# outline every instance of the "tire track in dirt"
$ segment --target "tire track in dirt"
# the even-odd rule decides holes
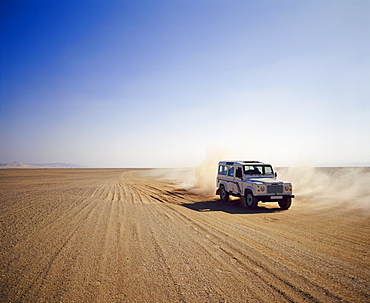
[[[224,262],[224,260],[229,258],[225,258],[225,255],[231,259],[231,260],[235,260],[238,261],[230,251],[227,251],[219,246],[218,246],[224,253],[225,254],[221,257],[219,259],[220,264],[219,265],[220,268],[228,267],[229,264]],[[193,238],[194,243],[196,243],[200,246],[196,249],[199,251],[202,249],[205,252],[212,258],[214,258],[214,251],[209,249],[208,246],[205,246],[204,243],[197,241],[197,238],[199,238],[199,235],[195,235],[197,236]],[[189,216],[185,216],[187,226],[195,225],[198,227],[192,227],[199,232],[199,228],[206,232],[210,232],[202,224],[193,220],[189,220]],[[216,238],[219,243],[222,239],[219,235],[219,231],[217,231],[217,234],[213,234],[211,238]],[[289,299],[289,297],[284,295],[284,292],[280,293],[287,299]],[[229,271],[230,272],[235,268],[232,266]],[[274,288],[274,290],[278,288],[269,285]],[[278,301],[282,301],[280,297]],[[152,187],[151,187],[152,190],[156,188]],[[177,194],[172,195],[177,197]],[[179,213],[181,217],[183,214]],[[215,247],[215,243],[211,243],[214,245]],[[247,289],[250,291],[251,293],[251,289]],[[152,196],[152,193],[149,195]],[[313,296],[309,296],[307,297],[311,297]],[[244,271],[247,272],[247,270]],[[178,222],[178,217],[177,220]],[[209,230],[209,225],[208,228]],[[276,281],[276,276],[275,279]],[[287,284],[289,283],[284,283]]]
[[[204,225],[202,221],[192,220],[194,219],[189,220],[189,216],[185,216],[181,213],[179,213],[181,218],[191,226],[199,234],[192,240],[199,245],[198,251],[202,250],[209,255],[210,258],[217,259],[219,268],[227,268],[230,274],[234,271],[236,266],[240,266],[236,269],[245,273],[250,273],[261,280],[259,283],[264,283],[275,291],[279,290],[279,292],[286,300],[293,302],[301,301],[307,299],[312,299],[317,302],[312,295],[301,290],[299,292],[300,296],[296,296],[297,292],[296,287],[286,279],[269,270],[267,266],[260,262],[255,261],[251,256],[257,258],[260,253],[256,250],[246,246],[245,250],[250,252],[248,255],[240,250],[241,243],[235,246],[235,241],[232,242],[234,245],[230,246],[228,238],[225,242],[225,237],[230,237],[230,234],[226,234],[219,230],[215,230],[208,225]],[[290,278],[295,280],[299,279],[304,280],[300,283],[310,285],[312,288],[312,283],[303,277],[298,277],[294,272],[290,272],[288,276],[296,275]],[[205,234],[209,243],[205,244],[204,240],[200,241],[199,242],[200,234]],[[213,247],[217,247],[222,253],[215,254]],[[327,292],[326,296],[331,296],[336,300],[341,299]],[[281,265],[275,262],[274,267],[281,266]],[[267,257],[264,255],[259,259],[263,260]],[[320,287],[318,292],[324,292]],[[293,288],[293,292],[286,288]],[[280,281],[281,283],[277,285],[273,285]],[[276,301],[281,301],[281,297]],[[272,263],[271,259],[267,262]],[[266,287],[263,291],[267,292]],[[247,291],[252,292],[250,288]],[[285,288],[286,290],[284,291],[280,291]],[[229,262],[225,262],[225,260],[229,260]],[[271,281],[276,282],[271,284]]]
[[[244,233],[254,239],[258,239],[258,242],[241,235],[240,231],[244,229],[239,227],[239,232],[235,232],[229,224],[222,222],[221,229],[214,224],[208,224],[204,221],[205,225],[198,224],[199,229],[203,229],[202,233],[211,234],[211,239],[217,239],[216,243],[223,243],[221,249],[232,258],[236,260],[243,266],[253,270],[256,275],[261,277],[264,276],[264,281],[268,284],[272,281],[276,282],[279,281],[286,287],[288,286],[297,292],[295,284],[299,281],[300,285],[305,285],[304,288],[311,288],[310,292],[300,289],[299,293],[310,299],[314,299],[313,294],[315,288],[318,298],[323,292],[326,297],[330,297],[335,301],[343,299],[324,288],[314,283],[310,279],[299,274],[296,262],[294,262],[294,258],[283,258],[278,251],[277,243],[270,238],[260,234],[257,234],[249,229]],[[326,263],[321,261],[322,255],[312,254],[312,250],[303,254],[300,258],[324,268],[326,267]],[[285,250],[289,249],[293,250],[296,245],[292,246],[284,242]],[[284,289],[282,285],[276,287],[272,284],[269,285],[275,289]],[[225,240],[226,237],[232,237],[233,241]],[[299,301],[303,299],[298,297],[292,301]],[[186,216],[183,218],[187,219],[191,216]],[[207,228],[212,225],[211,229]],[[315,301],[319,301],[317,298]]]
[[[4,266],[11,267],[22,268],[26,264],[31,262],[37,265],[30,270],[31,272],[36,270],[39,274],[29,282],[29,286],[25,286],[26,290],[20,294],[20,298],[25,297],[33,289],[38,289],[41,285],[43,280],[63,250],[71,240],[81,226],[79,222],[86,220],[94,209],[93,203],[89,199],[75,204],[56,220],[45,225],[36,230],[32,233],[23,241],[13,247],[13,254],[8,257],[8,263]],[[32,296],[37,297],[38,293],[36,291]],[[25,272],[25,275],[31,275],[31,273]],[[16,284],[22,284],[19,279]],[[26,251],[26,257],[24,253]]]
[[[277,275],[275,272],[268,272],[271,276],[266,276],[265,282],[270,281],[275,281],[280,280],[286,286],[288,286],[293,289],[293,293],[298,293],[306,298],[295,298],[294,301],[305,299],[309,299],[314,301],[318,301],[322,300],[327,301],[329,300],[334,302],[339,300],[344,301],[346,300],[330,291],[326,288],[321,286],[316,283],[311,282],[311,278],[303,276],[297,272],[293,270],[289,270],[270,258],[266,257],[274,251],[272,246],[269,251],[260,257],[255,259],[259,259],[259,262],[267,260],[268,262],[263,263],[272,263],[273,268],[280,267]],[[362,270],[356,266],[352,267],[350,265],[350,269],[342,269],[341,266],[343,262],[339,262],[336,260],[330,260],[332,263],[330,267],[335,268],[336,272],[337,271],[343,272],[341,274],[337,274],[330,277],[333,281],[328,283],[332,283],[339,276],[343,274],[348,277],[349,276],[354,277],[351,273],[353,269],[354,270],[362,272],[363,277],[365,277],[369,274],[368,270]],[[316,256],[312,257],[312,251],[308,252],[303,254],[303,256],[299,256],[300,258],[309,262],[316,263],[316,265],[322,263],[319,266],[323,268],[322,272],[325,273],[325,269],[330,270],[326,263],[329,260],[321,261],[322,256],[324,255],[315,253]],[[220,229],[216,229],[217,233],[211,236],[218,238],[219,243],[222,240],[221,237],[217,237],[221,234]],[[258,249],[250,255],[256,256],[257,252],[261,250],[266,251],[266,246],[262,248],[260,244]],[[297,267],[298,262],[290,262],[289,266],[293,269]],[[302,280],[298,284],[303,285],[306,290],[299,289],[296,285],[298,280]],[[255,260],[248,258],[259,267],[263,267],[262,265],[255,262]],[[290,277],[291,282],[284,278],[285,274]],[[184,215],[184,218],[188,220],[192,216]],[[268,239],[260,242],[267,243],[272,239]],[[251,241],[244,237],[243,241],[246,242]],[[283,287],[278,285],[275,289],[280,289]],[[286,242],[290,241],[284,241],[284,245],[289,247]],[[230,229],[228,229],[228,236],[230,236]],[[244,254],[243,253],[244,258],[249,257]],[[152,191],[150,195],[150,196],[154,196]],[[255,247],[257,242],[253,241]],[[151,186],[152,190],[156,187]],[[314,260],[307,261],[312,258]],[[163,192],[162,196],[166,195]],[[295,244],[292,249],[296,247]],[[237,253],[241,251],[236,250]],[[181,209],[181,215],[183,212]],[[346,282],[352,282],[347,280]],[[156,196],[161,196],[160,194]],[[305,252],[305,249],[302,250]],[[222,225],[226,225],[225,223]],[[333,264],[337,263],[337,265]]]
[[[369,288],[370,277],[368,251],[368,218],[355,213],[337,218],[329,213],[316,213],[310,209],[293,208],[284,212],[263,208],[253,212],[188,192],[171,184],[145,175],[142,170],[76,170],[63,171],[23,171],[0,172],[7,185],[0,188],[6,198],[1,200],[1,224],[6,227],[1,235],[0,253],[2,260],[0,267],[0,294],[3,301],[36,302],[237,302],[364,302],[370,299]],[[28,192],[16,184],[21,179]],[[330,245],[324,246],[326,240]],[[37,188],[31,189],[37,183]]]

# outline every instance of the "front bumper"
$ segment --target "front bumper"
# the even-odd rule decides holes
[[[283,199],[288,197],[292,198],[296,197],[292,194],[285,195],[281,194],[276,194],[278,195],[262,195],[264,196],[259,195],[255,196],[258,201],[265,202],[275,202]]]

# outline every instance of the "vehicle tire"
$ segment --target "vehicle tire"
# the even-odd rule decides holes
[[[250,190],[246,190],[245,193],[245,198],[246,206],[250,209],[255,209],[257,206],[258,202],[256,198]]]
[[[279,201],[278,202],[279,205],[281,209],[287,210],[291,206],[292,198],[290,197],[283,197],[283,199]]]
[[[225,189],[224,185],[221,185],[220,188],[220,197],[221,201],[227,202],[229,199],[229,194]]]

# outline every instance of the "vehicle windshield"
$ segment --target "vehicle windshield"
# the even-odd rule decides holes
[[[269,165],[244,165],[244,173],[247,175],[269,175],[274,174],[272,167]]]

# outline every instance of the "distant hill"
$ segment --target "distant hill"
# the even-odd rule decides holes
[[[14,163],[6,164],[0,164],[0,169],[8,169],[17,168],[21,169],[34,168],[81,168],[85,166],[80,166],[80,165],[61,163],[39,164],[27,164],[19,162],[12,162]]]

